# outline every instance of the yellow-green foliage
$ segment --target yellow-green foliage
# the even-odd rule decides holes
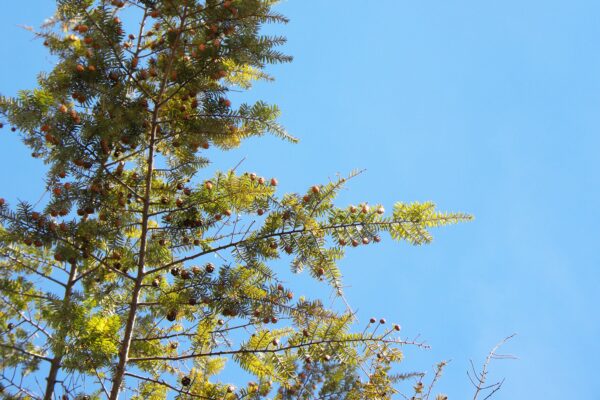
[[[216,173],[217,152],[241,146],[246,139],[268,134],[296,143],[279,123],[280,108],[260,100],[247,105],[239,92],[259,80],[271,80],[264,67],[292,60],[277,49],[286,39],[262,33],[265,24],[288,22],[273,9],[276,0],[57,0],[57,14],[37,33],[56,60],[53,70],[39,76],[37,88],[20,92],[15,98],[0,96],[0,122],[12,126],[34,157],[43,160],[48,167],[43,189],[48,195],[39,203],[0,201],[0,356],[4,370],[0,376],[5,398],[150,399],[289,399],[293,398],[388,399],[398,391],[403,377],[396,372],[407,342],[399,336],[398,328],[380,321],[360,325],[343,304],[343,273],[338,263],[353,247],[373,245],[387,238],[416,245],[432,242],[431,229],[470,219],[467,214],[438,212],[432,203],[397,203],[389,213],[379,204],[337,205],[336,195],[356,174],[290,193],[279,193],[277,179],[242,170],[244,164]],[[285,263],[294,274],[304,273],[333,288],[337,303],[296,296],[299,279],[281,277]],[[232,376],[248,377],[230,384]],[[18,187],[9,197],[19,198]]]

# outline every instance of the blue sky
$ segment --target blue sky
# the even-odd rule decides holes
[[[275,29],[290,38],[285,50],[296,57],[292,64],[270,68],[278,81],[255,87],[245,99],[261,98],[281,105],[283,122],[302,142],[294,146],[269,137],[251,141],[240,149],[214,159],[216,168],[227,169],[245,156],[244,169],[278,177],[283,191],[297,191],[360,167],[367,169],[340,198],[340,205],[367,200],[390,208],[395,201],[433,200],[444,210],[460,210],[475,214],[475,222],[438,230],[433,245],[416,248],[389,242],[352,251],[342,263],[348,297],[364,320],[372,315],[400,323],[408,336],[421,335],[433,348],[426,352],[407,352],[406,369],[427,369],[439,359],[453,359],[438,388],[459,400],[472,393],[466,374],[470,357],[479,363],[493,344],[511,332],[519,335],[505,349],[519,357],[517,361],[500,361],[492,367],[493,377],[508,378],[497,399],[536,398],[598,398],[595,382],[600,349],[599,272],[600,136],[600,2],[588,0],[449,0],[381,0],[374,2],[338,0],[289,0],[278,8],[293,20],[287,27]],[[7,94],[32,86],[38,70],[49,68],[50,62],[40,43],[16,25],[38,25],[53,11],[52,1],[26,0],[0,4],[0,52],[0,93]],[[0,133],[1,197],[36,201],[42,193],[42,167],[5,129]]]

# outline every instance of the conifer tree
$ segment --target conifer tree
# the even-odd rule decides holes
[[[218,167],[218,153],[241,145],[245,138],[270,134],[296,142],[277,121],[279,109],[262,101],[233,107],[230,93],[249,88],[255,80],[272,79],[264,70],[269,64],[290,62],[292,58],[276,50],[286,39],[260,33],[264,23],[285,23],[287,19],[272,9],[277,0],[57,0],[57,14],[36,33],[57,62],[50,72],[39,76],[37,88],[0,99],[0,114],[3,120],[48,167],[44,189],[52,195],[44,206],[0,200],[0,380],[3,398],[60,399],[386,399],[395,397],[400,381],[410,376],[397,374],[394,366],[402,360],[401,347],[414,344],[399,337],[399,326],[373,319],[359,326],[351,311],[325,305],[321,299],[297,298],[272,266],[279,259],[289,262],[294,273],[305,273],[335,289],[342,297],[341,274],[337,264],[348,248],[377,244],[388,234],[391,239],[418,245],[431,242],[429,229],[470,219],[467,214],[438,212],[432,203],[396,203],[388,213],[381,205],[335,205],[334,199],[349,177],[301,189],[299,193],[277,194],[277,179],[235,170],[209,173],[208,149]],[[430,398],[420,381],[414,388],[414,398]],[[237,373],[222,374],[224,366]]]

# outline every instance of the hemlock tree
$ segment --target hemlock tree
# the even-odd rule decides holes
[[[243,139],[268,133],[295,142],[277,122],[278,108],[263,102],[233,108],[228,96],[232,90],[248,89],[254,80],[271,79],[264,71],[265,65],[292,60],[275,49],[286,40],[260,34],[263,23],[285,23],[287,19],[271,10],[276,0],[59,0],[56,15],[36,33],[58,62],[49,73],[40,75],[38,89],[21,91],[15,98],[0,97],[0,113],[37,157],[48,165],[46,189],[52,196],[42,209],[25,202],[10,204],[0,198],[0,338],[2,398],[215,399],[388,399],[397,393],[399,381],[412,376],[397,374],[394,366],[402,360],[401,346],[413,344],[399,337],[399,328],[376,319],[356,327],[353,313],[341,307],[327,307],[318,299],[296,298],[270,266],[277,259],[290,260],[293,272],[303,272],[331,285],[341,299],[341,274],[336,264],[347,248],[380,242],[382,233],[418,246],[432,240],[428,229],[470,219],[466,214],[437,213],[432,203],[397,203],[389,214],[380,206],[363,204],[339,208],[332,202],[348,178],[312,187],[300,193],[276,195],[277,180],[231,170],[208,176],[204,169],[209,163],[205,150],[213,147],[224,151],[240,145]],[[229,383],[221,372],[226,363],[234,370],[241,381]],[[414,388],[414,398],[430,398],[420,379]]]

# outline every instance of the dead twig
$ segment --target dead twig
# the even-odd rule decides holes
[[[486,386],[489,371],[488,369],[492,360],[497,359],[516,359],[517,357],[510,355],[497,354],[498,349],[515,336],[517,334],[512,334],[496,344],[488,354],[480,372],[476,371],[473,363],[471,360],[472,376],[470,371],[467,371],[467,375],[475,388],[475,392],[472,400],[477,400],[479,395],[487,390],[491,390],[483,400],[487,400],[497,392],[500,390],[505,380],[503,378],[502,380]]]

